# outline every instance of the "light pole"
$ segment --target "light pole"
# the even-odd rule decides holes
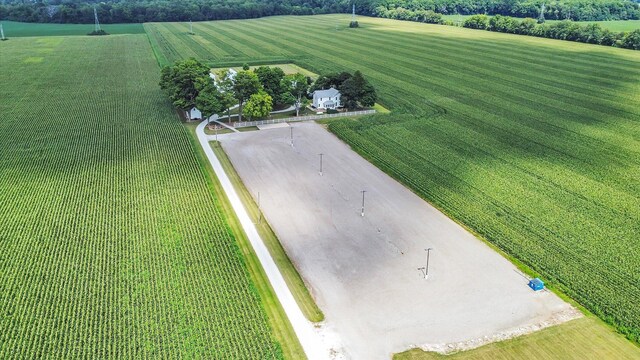
[[[320,158],[320,171],[319,173],[321,177],[323,174],[323,155],[325,154],[321,153],[319,154]]]
[[[365,196],[366,190],[361,190],[362,196],[362,203],[361,212],[361,216],[364,217],[365,213]]]
[[[294,127],[290,126],[290,143],[292,148],[294,146],[293,139],[293,128]]]
[[[430,251],[434,249],[432,248],[428,248],[424,250],[427,251],[426,263],[425,272],[425,279],[427,279],[428,278],[429,264]]]

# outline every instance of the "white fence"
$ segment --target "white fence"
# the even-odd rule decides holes
[[[242,122],[233,122],[231,126],[235,128],[249,127],[254,126],[270,124],[274,124],[288,122],[293,122],[315,120],[323,119],[328,118],[343,117],[372,114],[376,112],[376,110],[360,110],[362,111],[343,112],[332,114],[314,115],[275,119],[254,121]]]

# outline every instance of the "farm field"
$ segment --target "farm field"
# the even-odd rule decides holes
[[[195,36],[187,36],[185,23],[144,24],[161,63],[195,55],[215,66],[220,63],[288,59],[316,73],[361,70],[377,88],[381,104],[394,112],[389,115],[333,122],[329,128],[368,159],[460,223],[509,254],[555,288],[567,294],[634,340],[640,337],[640,247],[636,246],[640,230],[640,95],[640,54],[629,50],[458,28],[361,17],[359,30],[348,29],[349,16],[275,17],[251,20],[194,23]]]
[[[252,281],[261,270],[241,240],[234,237],[232,222],[223,211],[225,203],[214,191],[186,130],[158,87],[159,71],[146,35],[127,36],[20,38],[1,43],[0,68],[0,83],[13,85],[0,88],[0,326],[0,358],[212,358],[283,359],[285,346],[278,343],[262,302],[276,302],[267,283]],[[285,334],[294,343],[295,335]]]
[[[8,38],[17,37],[63,36],[80,35],[86,35],[95,29],[93,24],[60,24],[30,23],[7,21],[2,20],[1,22],[4,28],[5,34]],[[145,31],[142,24],[104,24],[100,27],[110,34],[143,34]]]
[[[599,24],[603,29],[608,29],[617,32],[632,31],[636,29],[640,29],[640,20],[613,20],[609,21],[581,21],[575,22],[582,25],[593,23]],[[443,18],[449,20],[456,22],[458,21],[462,22],[472,15],[443,15]],[[559,20],[546,20],[546,22],[551,23],[561,21]]]

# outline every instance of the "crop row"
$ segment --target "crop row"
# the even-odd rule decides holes
[[[260,299],[250,279],[244,260],[219,208],[219,200],[212,196],[187,134],[157,86],[160,74],[144,35],[96,38],[68,37],[48,51],[33,38],[14,39],[3,45],[3,63],[14,70],[0,73],[1,83],[17,83],[15,73],[25,85],[20,90],[0,88],[0,105],[4,116],[0,127],[0,358],[215,358],[270,359],[282,357],[279,344],[275,342]],[[44,57],[40,63],[23,62],[29,56]]]

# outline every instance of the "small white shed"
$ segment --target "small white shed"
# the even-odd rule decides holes
[[[191,120],[201,120],[202,118],[202,114],[195,106],[188,111],[186,113],[188,119]]]

